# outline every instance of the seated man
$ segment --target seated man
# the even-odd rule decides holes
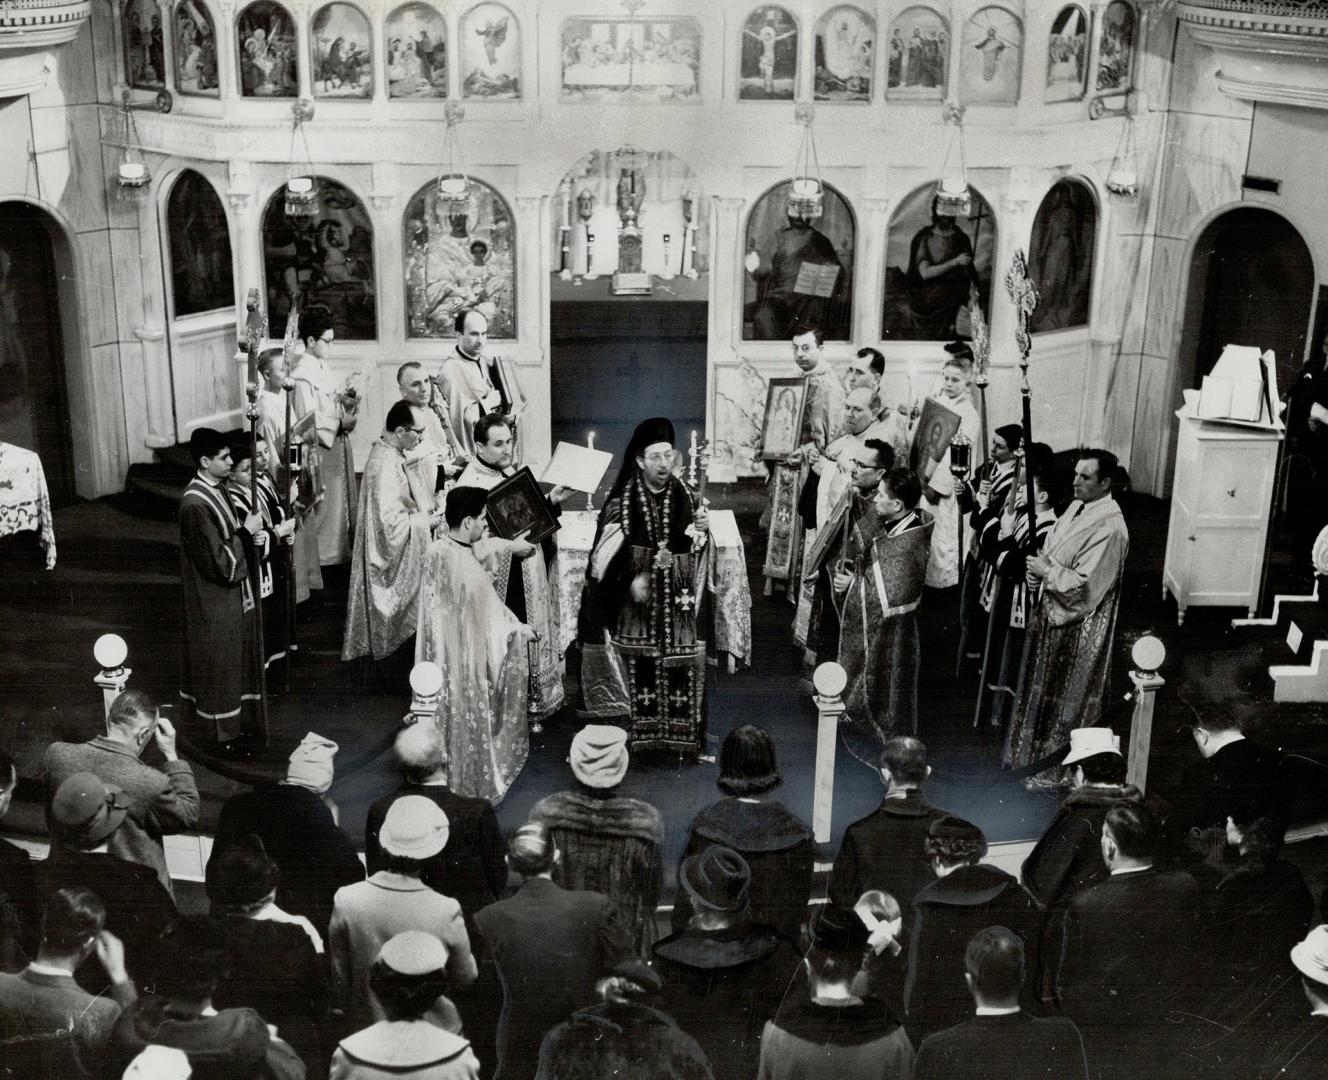
[[[931,823],[925,848],[936,878],[913,898],[912,930],[908,943],[908,971],[905,988],[905,1007],[910,1034],[917,1040],[962,1021],[969,1015],[968,994],[956,975],[963,968],[966,944],[981,930],[994,924],[1009,928],[1022,940],[1026,955],[1035,954],[1040,916],[1035,902],[1013,877],[992,865],[979,862],[988,850],[985,836],[976,825],[948,815]]]
[[[818,1076],[841,1080],[908,1080],[912,1077],[913,1049],[899,1021],[881,1001],[856,995],[852,988],[870,938],[865,925],[853,910],[830,906],[820,907],[807,926],[811,945],[804,959],[809,983],[786,996],[774,1018],[765,1024],[761,1044],[758,1080],[796,1080]]]
[[[1063,1017],[1035,1018],[1022,1011],[1019,998],[1025,979],[1024,947],[1018,935],[1003,926],[991,926],[979,932],[968,944],[964,960],[966,983],[976,1006],[976,1015],[963,1023],[929,1036],[920,1046],[914,1069],[914,1080],[1089,1080],[1082,1038],[1072,1020]]]
[[[105,909],[97,895],[85,889],[62,889],[53,894],[46,906],[37,958],[17,975],[0,973],[0,1049],[6,1076],[36,1078],[93,1075],[102,1071],[111,1030],[123,1007],[135,1002],[136,990],[125,968],[123,945],[104,928]],[[73,973],[94,954],[111,982],[111,996],[92,996],[74,982]]]

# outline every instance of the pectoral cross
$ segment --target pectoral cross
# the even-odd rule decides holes
[[[675,599],[676,606],[685,611],[691,610],[695,601],[693,596],[690,590],[684,588]]]

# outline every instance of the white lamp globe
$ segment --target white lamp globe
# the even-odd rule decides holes
[[[105,670],[114,670],[123,666],[127,656],[127,646],[123,638],[112,632],[99,637],[95,643],[93,651],[96,662]]]
[[[414,666],[410,675],[410,683],[412,691],[417,697],[426,698],[435,696],[440,692],[443,682],[443,675],[441,669],[436,663],[429,661],[422,661]]]

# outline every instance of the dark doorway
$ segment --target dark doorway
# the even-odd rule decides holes
[[[652,297],[612,298],[601,296],[570,300],[559,299],[558,292],[572,288],[556,280],[551,312],[551,431],[553,440],[585,444],[588,431],[595,431],[595,448],[615,453],[615,461],[604,480],[600,494],[611,484],[636,423],[655,415],[668,416],[675,424],[680,449],[685,450],[692,430],[705,437],[707,369],[707,303],[703,301],[658,299]],[[582,287],[587,293],[595,282]]]
[[[53,502],[67,502],[74,494],[68,399],[65,386],[58,283],[49,221],[43,211],[23,202],[0,203],[0,440],[35,451],[40,456]]]
[[[1227,344],[1251,345],[1276,352],[1278,388],[1284,394],[1303,359],[1309,326],[1314,284],[1314,267],[1308,247],[1296,229],[1276,212],[1256,207],[1241,207],[1223,214],[1207,226],[1196,244],[1192,260],[1180,357],[1181,369],[1176,403],[1180,404],[1180,389],[1198,387]]]

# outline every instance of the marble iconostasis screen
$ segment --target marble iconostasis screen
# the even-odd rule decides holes
[[[446,22],[438,11],[424,3],[408,3],[394,10],[387,18],[384,33],[387,51],[387,77],[389,97],[394,99],[423,100],[446,97],[448,79]]]
[[[562,100],[567,101],[698,101],[701,41],[699,24],[691,18],[642,18],[573,18],[562,23]]]
[[[827,11],[816,23],[814,38],[815,61],[814,78],[814,99],[820,101],[871,101],[876,39],[876,23],[873,17],[855,6],[842,5]]]
[[[235,289],[229,228],[223,204],[209,181],[193,170],[184,170],[176,180],[167,199],[166,216],[172,290],[172,316],[177,318],[235,306]]]
[[[798,68],[799,22],[789,11],[781,7],[767,5],[754,9],[744,23],[740,48],[739,98],[746,100],[794,100]]]
[[[826,340],[850,340],[856,224],[848,201],[832,187],[824,184],[823,213],[813,219],[788,215],[789,181],[785,181],[766,192],[755,204],[749,216],[745,235],[743,340],[788,340],[794,327],[820,327]]]
[[[903,10],[891,25],[887,56],[887,77],[886,96],[890,99],[940,101],[944,98],[951,40],[948,20],[929,7],[915,6]]]
[[[294,22],[287,9],[269,0],[259,0],[242,10],[236,22],[236,35],[242,96],[265,98],[295,97],[298,91],[299,75],[299,60]]]
[[[946,341],[970,335],[970,295],[974,286],[983,312],[989,314],[993,259],[996,245],[996,223],[990,204],[976,189],[972,189],[969,217],[957,219],[935,213],[933,183],[910,192],[900,203],[891,219],[887,239],[882,338],[896,340]]]
[[[1089,321],[1097,224],[1097,207],[1092,193],[1084,184],[1071,180],[1062,180],[1054,184],[1041,203],[1033,224],[1029,254],[1029,273],[1039,290],[1039,303],[1030,320],[1030,329],[1035,332],[1056,330],[1088,325]]]
[[[310,36],[311,66],[315,96],[330,98],[368,98],[372,96],[373,78],[373,60],[372,37],[368,20],[359,8],[347,3],[331,3],[318,10],[312,20]]]
[[[348,340],[373,340],[377,338],[376,285],[373,255],[373,227],[365,207],[354,193],[334,179],[315,177],[321,197],[318,217],[303,219],[286,216],[284,188],[278,188],[269,200],[262,219],[263,260],[269,321],[274,336],[282,335],[292,304],[300,312],[317,306],[328,310],[337,338]]]
[[[459,28],[460,69],[463,97],[490,100],[510,100],[522,97],[520,63],[520,29],[516,17],[503,4],[483,3],[471,9],[462,17]]]
[[[1054,20],[1047,48],[1047,69],[1044,99],[1047,103],[1078,100],[1083,97],[1086,91],[1089,44],[1089,16],[1083,7],[1071,5],[1062,9]]]
[[[176,91],[182,94],[215,97],[219,97],[218,59],[216,29],[211,14],[199,0],[182,0],[174,9],[174,35],[175,81]]]
[[[432,181],[416,192],[408,204],[403,217],[403,246],[405,265],[407,333],[410,338],[454,338],[454,319],[460,308],[475,307],[486,315],[491,338],[514,338],[516,334],[515,253],[514,223],[508,204],[492,187],[470,178],[468,198],[461,202],[439,196],[437,181]]]

